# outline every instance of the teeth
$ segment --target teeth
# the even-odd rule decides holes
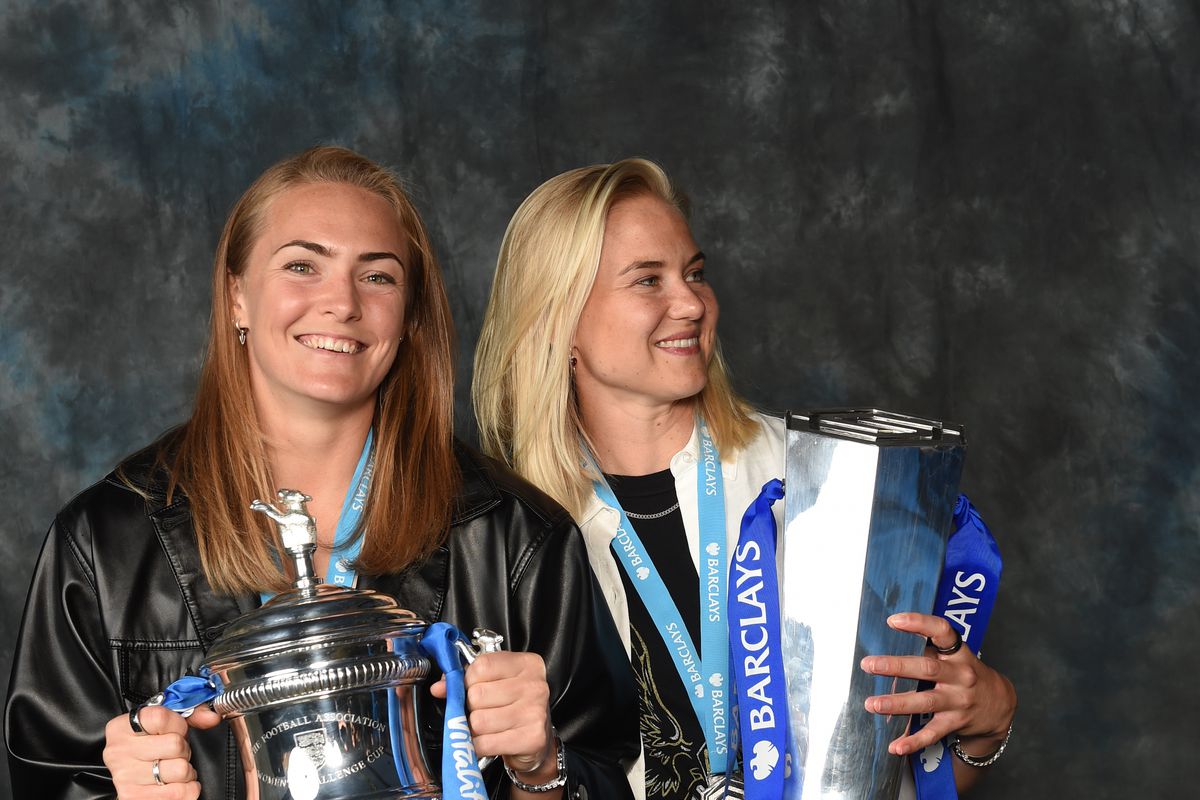
[[[310,336],[299,337],[302,344],[311,349],[323,350],[351,354],[358,352],[362,347],[355,341],[324,336]]]
[[[690,338],[669,340],[656,343],[656,346],[662,348],[686,348],[698,346],[699,342],[699,337],[692,337]]]

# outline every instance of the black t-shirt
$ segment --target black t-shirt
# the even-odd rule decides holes
[[[703,730],[668,649],[617,554],[610,549],[624,584],[630,619],[631,657],[639,692],[640,727],[645,757],[647,800],[691,800],[708,781],[708,755]],[[629,519],[677,606],[700,659],[700,611],[698,574],[691,556],[671,472],[666,470],[646,476],[606,476],[621,506],[627,513],[655,515],[674,506],[670,513],[650,519]]]

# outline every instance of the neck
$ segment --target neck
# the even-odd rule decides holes
[[[308,506],[317,521],[319,543],[327,544],[332,540],[340,508],[354,474],[374,416],[374,403],[342,414],[290,414],[285,417],[259,405],[257,409],[266,440],[268,457],[276,489],[289,488],[304,492],[314,499]]]
[[[327,426],[320,430],[297,431],[293,429],[281,432],[267,431],[268,455],[275,480],[290,488],[294,488],[313,494],[303,486],[328,483],[331,478],[344,484],[350,480],[360,458],[370,425],[369,417],[364,424],[348,422],[340,426]]]
[[[342,457],[342,451],[353,451],[356,462],[375,415],[376,399],[372,395],[352,407],[290,396],[281,392],[268,391],[252,391],[256,413],[263,432],[274,477],[278,481],[289,473],[316,475],[334,471],[335,464],[329,459]]]
[[[581,399],[580,406],[583,427],[592,445],[601,470],[606,473],[624,475],[646,475],[669,468],[672,457],[686,445],[693,431],[695,410],[691,399],[662,406],[646,406],[599,403],[590,406]]]

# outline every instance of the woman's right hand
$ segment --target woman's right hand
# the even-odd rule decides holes
[[[188,727],[211,728],[220,722],[220,716],[205,706],[199,706],[188,719],[162,706],[144,706],[138,713],[139,722],[145,732],[139,735],[131,727],[129,714],[123,714],[110,720],[105,727],[106,741],[103,759],[111,774],[119,800],[196,800],[200,795],[201,787],[195,770],[190,763],[191,750],[187,738]],[[158,766],[158,783],[155,779],[155,762]]]

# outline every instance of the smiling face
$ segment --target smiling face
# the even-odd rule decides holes
[[[575,332],[572,354],[576,357],[575,384],[580,401],[585,407],[599,403],[635,404],[651,408],[666,406],[695,397],[706,385],[708,365],[714,351],[718,307],[715,295],[704,277],[704,260],[680,211],[653,195],[639,195],[616,202],[608,213],[598,271]]]
[[[408,257],[407,239],[392,208],[383,197],[345,183],[310,183],[287,189],[271,202],[242,274],[229,280],[235,323],[248,329],[246,344],[252,391],[260,412],[288,414],[316,409],[331,413],[371,408],[376,390],[394,362],[404,329],[406,302],[405,264]]]

